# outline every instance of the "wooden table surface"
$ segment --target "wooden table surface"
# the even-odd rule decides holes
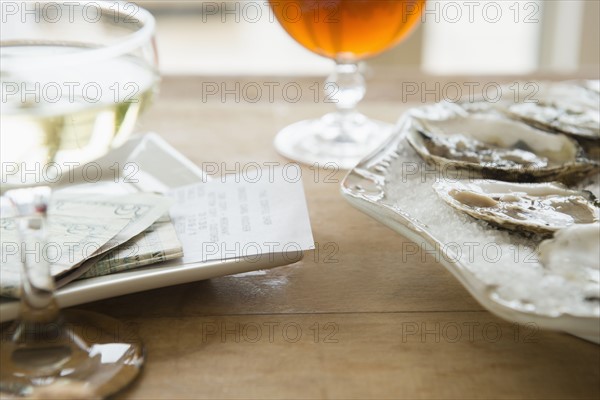
[[[327,180],[325,172],[304,168],[303,180],[317,251],[306,253],[304,259],[296,264],[239,276],[230,276],[118,297],[80,307],[109,314],[136,327],[147,348],[147,363],[141,377],[118,398],[168,399],[201,398],[215,399],[346,398],[498,399],[503,398],[567,399],[600,397],[600,347],[566,334],[540,331],[531,326],[518,327],[486,312],[442,266],[425,254],[406,255],[402,251],[408,240],[350,206],[339,194],[339,183],[345,175],[340,170]],[[163,79],[160,98],[143,119],[143,129],[155,131],[198,165],[210,162],[229,169],[266,161],[289,162],[275,152],[271,142],[279,128],[303,118],[317,117],[332,106],[315,97],[322,78],[256,79],[180,77]],[[421,102],[421,94],[408,96],[398,89],[404,76],[393,72],[375,79],[360,110],[372,116],[392,123],[407,108]],[[403,79],[439,93],[426,95],[425,101],[434,101],[449,82],[461,84],[462,80]],[[239,99],[226,90],[238,91]],[[301,87],[301,97],[292,91]],[[257,101],[256,88],[263,90]],[[269,99],[269,87],[273,87],[273,96]]]

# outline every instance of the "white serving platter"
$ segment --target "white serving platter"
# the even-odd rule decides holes
[[[300,260],[284,254],[264,254],[260,257],[237,258],[193,263],[183,265],[178,260],[114,274],[72,282],[55,292],[60,307],[68,307],[89,302],[147,290],[217,277],[285,265]],[[121,147],[100,160],[96,161],[109,178],[114,176],[115,164],[123,169],[118,185],[113,181],[106,183],[107,190],[118,187],[118,191],[142,191],[165,192],[170,189],[201,181],[205,182],[210,179],[194,164],[177,151],[155,133],[150,133],[133,138]],[[1,298],[0,303],[0,322],[12,320],[18,315],[19,301]],[[132,171],[135,171],[135,179],[127,179],[132,177]],[[103,185],[100,181],[95,185]],[[133,164],[136,169],[130,169]],[[82,176],[76,173],[72,176]]]
[[[341,185],[341,193],[353,206],[416,243],[422,251],[431,254],[449,271],[453,274],[478,302],[489,311],[506,320],[542,329],[564,331],[596,343],[600,343],[600,319],[596,312],[582,314],[579,310],[556,306],[541,310],[526,304],[516,299],[507,298],[491,279],[478,273],[478,267],[493,267],[493,265],[468,265],[452,253],[453,248],[439,239],[438,233],[443,230],[442,222],[422,223],[416,215],[415,210],[406,206],[403,194],[393,188],[399,179],[405,179],[405,173],[426,175],[431,173],[432,167],[428,167],[417,155],[405,139],[406,130],[410,128],[410,117],[404,116],[399,123],[396,132],[378,149],[366,157],[348,173]],[[424,179],[415,184],[431,186],[431,181]],[[538,282],[522,282],[533,288]],[[435,213],[437,209],[431,209],[430,213]],[[440,201],[439,207],[445,207]],[[431,196],[436,196],[432,189]],[[546,293],[549,298],[553,293]]]

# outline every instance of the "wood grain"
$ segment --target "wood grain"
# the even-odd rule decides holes
[[[103,312],[135,325],[148,348],[148,362],[140,379],[119,398],[208,398],[212,399],[347,398],[495,399],[506,398],[598,398],[600,394],[600,347],[562,333],[536,331],[535,325],[515,326],[486,312],[438,262],[422,254],[408,255],[402,253],[411,242],[349,206],[339,194],[339,184],[345,173],[339,170],[325,180],[328,171],[303,168],[303,179],[314,235],[319,252],[308,252],[300,263],[262,272],[226,277],[139,293],[90,304],[82,308]],[[144,119],[143,129],[156,131],[196,163],[234,169],[237,163],[289,162],[276,154],[271,142],[277,130],[298,119],[318,116],[332,105],[304,98],[296,103],[262,98],[256,103],[202,99],[202,85],[211,82],[230,84],[254,82],[250,79],[188,78],[167,78],[163,83],[162,96]],[[409,104],[380,79],[360,109],[371,116],[393,123]],[[315,79],[294,80],[307,92]],[[285,77],[276,81],[285,84]]]

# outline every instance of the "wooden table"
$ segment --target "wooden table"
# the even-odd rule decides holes
[[[403,255],[402,251],[408,240],[348,205],[338,192],[343,170],[327,181],[323,170],[316,176],[314,169],[304,168],[303,178],[317,251],[307,253],[299,263],[257,273],[219,278],[119,297],[82,307],[112,315],[135,326],[147,347],[148,360],[141,378],[118,397],[127,398],[293,399],[304,398],[487,398],[598,398],[600,394],[600,347],[566,334],[540,331],[502,321],[483,309],[442,266],[426,254]],[[289,162],[278,155],[272,145],[273,136],[281,127],[302,118],[319,116],[332,106],[313,96],[322,78],[286,79],[178,78],[164,79],[161,96],[144,120],[143,129],[156,131],[198,165],[209,162],[231,169],[252,162]],[[373,82],[361,109],[370,116],[392,122],[408,107],[421,102],[419,95],[401,99],[400,81],[426,84],[435,90],[435,79],[419,77],[412,79],[394,71]],[[234,89],[239,81],[240,101],[221,91]],[[258,85],[264,92],[256,103],[253,91]],[[296,101],[292,91],[299,84],[303,95]],[[275,89],[273,99],[269,99],[267,81]],[[447,78],[439,85],[464,81]],[[433,102],[435,95],[430,93],[425,100]],[[220,93],[209,96],[214,90],[215,83]],[[281,91],[287,83],[287,96]]]

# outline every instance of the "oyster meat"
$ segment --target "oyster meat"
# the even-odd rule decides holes
[[[440,198],[451,206],[473,217],[510,230],[548,235],[560,229],[576,224],[593,224],[598,222],[599,218],[598,202],[590,192],[571,190],[558,183],[521,184],[489,180],[459,181],[451,181],[443,180],[435,183],[433,187]]]
[[[426,119],[413,115],[412,123],[407,135],[408,142],[422,158],[441,167],[443,171],[460,177],[460,170],[471,171],[470,177],[475,177],[522,182],[538,182],[561,181],[568,184],[578,183],[587,177],[599,171],[599,165],[585,156],[583,150],[575,141],[564,135],[549,133],[533,128],[523,123],[495,115],[456,115],[443,119]]]
[[[538,250],[538,258],[541,264],[546,268],[570,280],[587,282],[600,283],[600,223],[583,225],[575,224],[569,227],[557,231],[552,239],[548,239],[540,243]],[[596,300],[600,300],[600,293],[595,292]]]

